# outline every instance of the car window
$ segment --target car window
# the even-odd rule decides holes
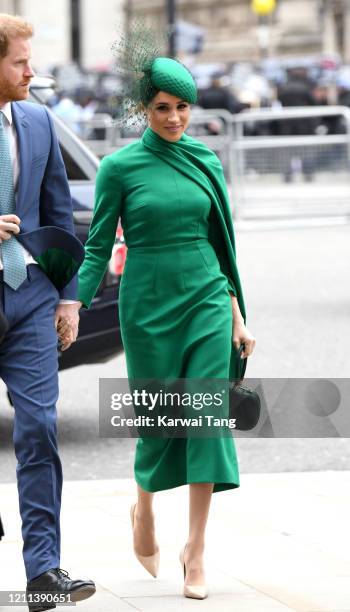
[[[77,163],[73,158],[66,148],[60,142],[60,147],[66,170],[69,181],[78,180],[88,180],[89,178],[83,170]]]
[[[51,111],[51,116],[55,126],[55,130],[58,138],[59,144],[66,169],[68,178],[72,186],[72,182],[79,181],[95,181],[99,160],[91,151],[75,134],[68,126],[53,113]],[[43,104],[47,98],[49,90],[35,89],[31,89],[30,101],[39,104]]]

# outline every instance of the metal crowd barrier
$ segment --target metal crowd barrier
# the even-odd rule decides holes
[[[250,110],[234,115],[225,110],[205,110],[194,108],[188,133],[201,140],[217,153],[223,164],[232,199],[234,217],[250,219],[272,217],[277,218],[332,215],[350,216],[350,109],[342,106],[321,106],[317,107]],[[92,120],[80,123],[81,136],[100,158],[135,140],[140,134],[128,134],[125,129],[118,127],[109,115],[96,115]],[[331,134],[326,133],[325,125],[333,117],[339,133]],[[301,132],[303,124],[308,134],[294,135],[294,131]],[[295,130],[293,126],[299,123],[299,128]]]
[[[234,132],[233,137],[233,175],[232,190],[233,200],[236,204],[236,217],[247,218],[272,217],[276,218],[336,216],[349,217],[350,213],[350,111],[347,107],[337,106],[329,107],[321,107],[269,109],[242,113],[233,117]],[[302,125],[308,133],[316,130],[316,133],[301,135],[279,135],[284,132],[301,131]],[[333,118],[332,128],[340,133],[331,134],[325,133],[327,123]],[[299,121],[299,130],[292,126]]]

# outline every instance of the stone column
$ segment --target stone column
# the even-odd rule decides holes
[[[15,14],[16,10],[16,4],[14,0],[0,0],[0,12],[2,13]]]
[[[344,38],[344,55],[343,59],[345,63],[350,63],[350,0],[344,0],[344,29],[345,33]]]
[[[120,33],[125,22],[125,18],[123,12],[124,4],[123,0],[103,0],[103,2],[96,0],[82,0],[82,18],[81,22],[82,34],[82,64],[88,68],[108,68],[113,62],[113,57],[111,49],[113,42]]]
[[[332,8],[332,3],[328,0],[326,0],[325,4],[324,13],[323,36],[323,40],[322,49],[324,53],[335,53],[339,51],[337,48],[336,35],[334,18],[334,14]]]
[[[69,9],[69,0],[55,0],[54,7],[51,1],[44,2],[41,0],[21,0],[21,15],[29,21],[34,27],[34,36],[32,41],[33,53],[33,64],[35,69],[43,73],[48,71],[53,64],[63,64],[70,61],[69,35],[69,22],[70,18]]]

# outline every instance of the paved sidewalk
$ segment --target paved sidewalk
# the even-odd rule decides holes
[[[131,530],[129,522],[129,508],[134,498],[135,484],[129,479],[102,481],[67,482],[64,489],[62,516],[63,534],[63,550],[62,567],[68,569],[72,576],[86,575],[96,580],[99,589],[94,597],[77,605],[82,612],[131,612],[135,610],[173,612],[184,610],[223,612],[350,612],[350,472],[306,472],[294,473],[241,475],[241,487],[237,490],[214,494],[208,529],[206,567],[210,596],[202,602],[186,599],[182,596],[182,574],[177,554],[185,540],[187,528],[187,486],[157,494],[155,502],[157,536],[161,551],[160,573],[156,580],[149,577],[133,556],[131,545]],[[21,555],[20,528],[16,490],[13,484],[0,485],[0,505],[7,535],[0,545],[0,590],[21,590],[25,581]],[[23,606],[1,610],[24,610]]]

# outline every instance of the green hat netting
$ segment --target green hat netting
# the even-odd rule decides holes
[[[176,60],[164,56],[168,36],[166,32],[160,33],[140,22],[135,22],[126,34],[121,34],[113,44],[112,49],[116,59],[116,69],[123,81],[122,102],[119,111],[118,122],[125,125],[139,125],[144,123],[144,113],[141,109],[141,104],[147,105],[159,91],[164,91],[191,103],[195,103],[197,99],[197,90],[195,82],[189,70],[182,64]]]

